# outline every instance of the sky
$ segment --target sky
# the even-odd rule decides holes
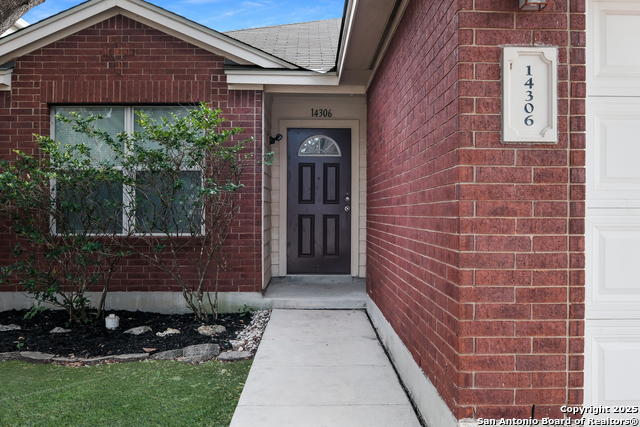
[[[208,27],[221,32],[233,30],[310,21],[338,18],[342,16],[344,0],[255,0],[251,1],[235,0],[147,0],[156,5]],[[83,2],[83,0],[46,0],[44,3],[33,8],[21,18],[31,24],[68,9]]]

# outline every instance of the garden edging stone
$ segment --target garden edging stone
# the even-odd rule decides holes
[[[24,352],[19,352],[19,360],[21,360],[32,363],[48,363],[56,356],[53,354],[38,352],[31,352],[28,351]]]
[[[221,345],[210,343],[192,345],[177,349],[163,351],[152,354],[148,352],[111,355],[88,358],[84,357],[63,357],[48,353],[36,351],[13,351],[0,353],[0,361],[24,361],[30,363],[49,363],[70,366],[90,366],[108,363],[119,363],[148,360],[177,360],[186,363],[197,364],[212,360],[217,360],[223,362],[231,362],[249,359],[254,355],[270,316],[270,311],[259,311],[254,313],[253,319],[244,329],[237,333],[238,337],[234,340],[228,340],[234,350],[222,351]],[[156,350],[153,348],[144,348],[144,350]],[[221,332],[220,327],[216,332]]]
[[[0,361],[6,361],[19,360],[20,358],[20,353],[18,352],[7,352],[3,353],[0,353]]]
[[[19,360],[36,364],[49,363],[61,365],[73,365],[78,364],[89,366],[112,362],[122,363],[146,360],[179,360],[183,362],[195,364],[213,360],[228,362],[243,360],[250,358],[253,353],[246,351],[228,351],[220,353],[219,346],[214,344],[202,344],[180,349],[171,350],[150,355],[149,353],[139,353],[119,355],[114,355],[91,358],[55,357],[55,355],[41,352],[16,352],[0,353],[0,361],[10,361]]]

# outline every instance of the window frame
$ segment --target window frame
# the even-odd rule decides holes
[[[171,107],[189,110],[197,107],[193,105],[186,106],[177,104],[143,105],[94,104],[89,105],[85,104],[58,104],[50,106],[50,138],[56,141],[56,115],[59,108],[122,108],[124,111],[124,127],[123,131],[131,134],[135,131],[136,110],[147,110],[155,108],[163,108]],[[135,196],[135,188],[131,189],[131,186],[124,185],[122,189],[122,201],[123,205],[122,214],[122,229],[120,233],[115,233],[115,235],[124,236],[141,236],[148,235],[156,237],[161,237],[168,234],[163,232],[141,233],[136,231],[136,212],[125,212],[127,206],[131,205],[131,195]],[[200,184],[203,185],[204,178],[204,174],[201,168],[196,167],[179,170],[182,172],[196,171],[200,172]],[[55,179],[50,180],[50,190],[52,199],[56,200],[57,192]],[[57,234],[56,221],[51,215],[50,220],[50,229],[53,234]],[[205,230],[205,222],[206,214],[203,207],[201,226],[201,232],[204,236]],[[173,235],[188,235],[188,232],[169,232]],[[146,171],[142,168],[138,168],[133,172]],[[125,151],[129,154],[128,148],[124,147]]]

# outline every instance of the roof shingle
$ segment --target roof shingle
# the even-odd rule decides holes
[[[341,18],[334,19],[248,29],[225,32],[224,34],[277,57],[307,69],[324,73],[335,67],[341,22]]]

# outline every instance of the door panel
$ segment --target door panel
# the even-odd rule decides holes
[[[350,203],[351,199],[350,176],[351,154],[350,129],[288,129],[288,144],[287,239],[287,272],[295,274],[350,274],[351,224]]]
[[[640,169],[636,161],[640,156],[640,97],[590,97],[587,115],[588,123],[587,150],[588,166],[588,207],[640,207]]]
[[[589,27],[587,32],[589,52],[587,58],[587,85],[590,95],[605,96],[640,96],[640,44],[628,42],[637,40],[640,36],[640,3],[636,0],[619,1],[601,0],[592,0],[588,11]]]
[[[588,212],[586,234],[587,250],[586,301],[589,319],[612,319],[637,318],[640,311],[640,276],[637,272],[637,261],[640,257],[640,211],[633,209],[598,209],[590,208]]]
[[[640,367],[637,362],[640,358],[640,320],[586,320],[588,332],[587,336],[585,374],[585,404],[611,406],[636,406],[640,400],[640,389],[637,385],[640,381]],[[610,413],[588,418],[601,418],[605,417],[618,418],[629,418],[629,414],[616,414]]]
[[[315,184],[314,186],[315,178],[315,164],[301,163],[300,162],[298,170],[299,175],[298,176],[299,181],[298,188],[298,203],[301,204],[315,204]]]

